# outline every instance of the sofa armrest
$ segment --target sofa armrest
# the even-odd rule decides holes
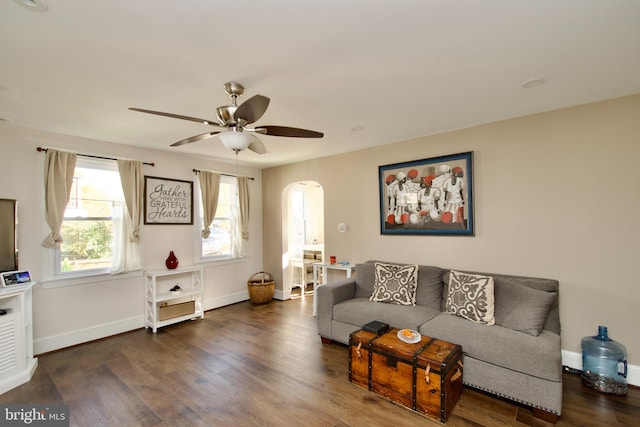
[[[317,291],[316,298],[317,302],[316,309],[316,319],[318,327],[318,334],[327,338],[332,338],[331,328],[331,324],[333,316],[333,306],[343,301],[354,298],[356,289],[355,278],[346,278],[323,285],[317,287]]]

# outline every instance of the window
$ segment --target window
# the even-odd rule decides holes
[[[207,239],[202,239],[200,233],[203,222],[203,214],[202,201],[199,190],[197,193],[200,201],[200,218],[197,229],[200,242],[200,256],[202,260],[210,260],[236,258],[239,256],[234,243],[236,237],[239,233],[238,226],[238,212],[237,179],[233,177],[221,175],[218,202],[215,218],[209,229],[211,233]]]
[[[307,238],[308,233],[307,226],[307,210],[306,193],[304,188],[299,188],[292,190],[291,195],[290,213],[291,217],[290,244],[302,251],[302,246],[307,243],[310,243]],[[296,254],[296,258],[301,258],[302,254]]]
[[[69,202],[66,208],[61,230],[63,242],[56,250],[55,259],[55,274],[60,275],[105,273],[111,270],[114,251],[114,220],[121,218],[124,207],[124,198],[116,162],[90,159],[78,158],[76,164]]]

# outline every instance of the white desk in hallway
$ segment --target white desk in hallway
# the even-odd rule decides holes
[[[317,290],[318,286],[324,284],[327,279],[327,270],[331,269],[336,270],[341,270],[346,272],[346,277],[350,278],[355,268],[355,264],[351,263],[347,264],[334,263],[334,264],[322,262],[323,263],[313,263],[313,316],[316,316],[317,308],[317,298],[316,300]],[[319,271],[321,271],[323,283],[319,283]]]

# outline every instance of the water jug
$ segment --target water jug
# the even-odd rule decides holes
[[[625,395],[627,392],[627,369],[626,348],[621,344],[609,338],[607,327],[603,326],[598,326],[598,335],[590,337],[585,337],[581,340],[583,368],[581,376],[584,384],[590,387],[603,392],[619,395]]]

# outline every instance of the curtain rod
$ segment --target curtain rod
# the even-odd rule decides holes
[[[94,158],[108,160],[113,160],[117,161],[119,159],[115,158],[107,157],[92,155],[75,153],[79,156],[91,158]],[[38,147],[35,149],[39,152],[47,152],[49,148]],[[155,163],[151,162],[151,163],[147,162],[143,162],[143,164],[153,166],[155,166]]]
[[[236,177],[238,177],[238,175],[215,172],[223,176]],[[196,174],[198,174],[202,170],[194,169],[193,168],[193,172]],[[255,180],[255,178],[251,177],[246,177],[251,180]]]

